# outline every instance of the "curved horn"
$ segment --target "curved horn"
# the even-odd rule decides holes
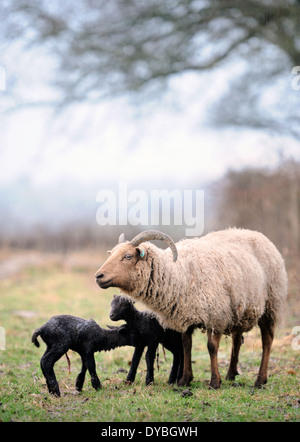
[[[125,241],[125,234],[123,233],[121,233],[118,240],[118,243],[124,243]]]
[[[142,232],[136,236],[130,241],[131,245],[135,246],[135,247],[142,243],[142,242],[152,240],[160,240],[164,242],[171,248],[173,255],[173,261],[176,262],[178,254],[176,246],[172,238],[166,234],[159,231],[153,230],[149,230]]]

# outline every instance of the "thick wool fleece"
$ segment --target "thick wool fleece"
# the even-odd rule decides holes
[[[287,289],[287,277],[283,259],[274,245],[262,233],[236,228],[211,233],[201,238],[183,240],[176,244],[178,251],[178,260],[174,264],[171,251],[160,249],[148,242],[142,244],[147,250],[147,261],[142,263],[137,273],[135,289],[124,294],[142,302],[157,314],[162,326],[184,332],[191,326],[214,330],[220,333],[229,334],[236,329],[242,332],[249,330],[266,316],[275,324],[279,322],[284,311]]]

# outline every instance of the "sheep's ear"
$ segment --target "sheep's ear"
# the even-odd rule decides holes
[[[111,250],[107,250],[106,253],[111,254],[112,251]]]
[[[148,259],[147,258],[147,250],[143,247],[139,246],[137,247],[136,248],[136,249],[140,258],[144,260]]]

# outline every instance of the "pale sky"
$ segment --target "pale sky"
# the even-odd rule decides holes
[[[58,114],[54,109],[39,107],[25,107],[0,117],[0,160],[1,164],[0,185],[11,185],[20,178],[27,179],[37,188],[48,187],[59,182],[83,185],[100,182],[137,181],[157,184],[172,180],[184,187],[186,183],[202,183],[220,179],[229,167],[234,169],[257,166],[276,167],[280,152],[286,157],[300,158],[300,141],[286,136],[277,136],[266,132],[247,129],[222,129],[207,127],[203,124],[210,105],[226,88],[234,70],[244,67],[235,64],[227,69],[200,75],[191,73],[176,77],[170,83],[170,87],[163,100],[155,104],[143,103],[140,107],[132,106],[126,97],[107,101],[93,105],[85,103],[73,105]],[[7,86],[6,91],[0,91],[1,106],[10,102],[11,84],[10,77],[17,79],[16,91],[20,103],[36,99],[50,99],[58,93],[48,83],[54,71],[53,61],[39,50],[21,54],[17,46],[4,55]],[[14,63],[18,54],[18,63]]]
[[[203,182],[219,179],[228,168],[237,168],[256,166],[276,166],[280,152],[288,157],[300,158],[300,142],[288,137],[272,136],[263,132],[250,130],[218,130],[201,126],[199,121],[197,109],[187,109],[179,112],[170,108],[154,109],[151,114],[143,117],[135,117],[132,109],[122,100],[100,104],[96,107],[87,105],[75,106],[53,120],[48,109],[23,109],[1,122],[0,145],[0,154],[1,166],[0,184],[8,185],[21,177],[28,177],[35,186],[47,186],[58,181],[77,181],[83,184],[106,180],[149,181],[175,180],[182,184],[196,180]]]

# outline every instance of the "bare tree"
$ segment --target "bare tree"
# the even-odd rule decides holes
[[[276,170],[260,169],[247,169],[239,171],[229,171],[221,181],[216,184],[214,193],[217,200],[217,212],[216,217],[218,228],[231,225],[231,226],[244,227],[260,231],[267,234],[284,253],[288,252],[292,255],[299,256],[300,252],[300,163],[292,160],[283,160]]]
[[[250,0],[246,1],[234,0],[109,0],[48,1],[44,0],[3,0],[0,7],[1,24],[0,37],[7,44],[22,39],[26,47],[43,46],[57,59],[57,73],[55,81],[63,93],[64,104],[84,100],[96,101],[108,96],[130,92],[148,92],[161,91],[173,76],[193,71],[198,72],[211,71],[217,68],[224,68],[234,61],[244,61],[246,68],[241,76],[233,76],[231,87],[213,114],[211,121],[226,124],[244,124],[257,127],[284,128],[293,132],[297,126],[293,121],[297,121],[298,115],[295,106],[286,106],[282,122],[290,121],[290,125],[278,124],[278,115],[271,112],[267,115],[260,107],[261,87],[274,85],[281,75],[289,75],[293,66],[300,65],[300,2],[296,0]]]

